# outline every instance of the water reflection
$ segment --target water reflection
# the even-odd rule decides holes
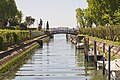
[[[40,48],[36,50],[33,54],[22,66],[18,67],[17,71],[13,73],[12,77],[6,78],[9,80],[88,80],[92,79],[92,77],[92,76],[95,77],[92,74],[94,70],[94,66],[90,64],[87,63],[84,58],[84,51],[82,50],[76,50],[74,45],[68,40],[66,41],[65,39],[66,35],[55,35],[54,40],[53,40],[48,43],[44,43],[44,44],[43,48]],[[93,80],[95,80],[95,78],[93,78]]]

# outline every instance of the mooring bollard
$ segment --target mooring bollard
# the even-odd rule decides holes
[[[105,75],[105,43],[103,43],[103,75]]]
[[[97,71],[97,54],[96,45],[96,41],[94,41],[94,60],[95,68]]]
[[[66,34],[66,39],[68,42],[68,34]]]
[[[39,47],[43,47],[43,41],[41,40],[37,40],[37,43],[41,46]]]
[[[66,34],[66,38],[68,38],[68,34]]]
[[[111,61],[110,63],[111,57],[111,47],[109,45],[108,54],[108,80],[110,80],[110,76],[111,72],[110,69]]]

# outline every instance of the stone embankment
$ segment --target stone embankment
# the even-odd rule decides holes
[[[117,55],[120,56],[120,46],[115,46],[113,45],[105,43],[105,52],[108,52],[109,46],[110,45],[111,47],[111,52],[113,55]],[[89,38],[89,39],[86,37],[86,41],[89,40],[89,44],[89,45],[93,45],[94,41],[96,41],[97,48],[98,50],[103,48],[103,46],[104,42],[95,40]],[[72,43],[76,44],[77,40],[76,42],[77,36],[73,35],[71,35],[71,39]]]
[[[45,36],[42,36],[38,38],[36,38],[30,41],[29,42],[19,46],[7,51],[0,53],[0,66],[1,66],[11,60],[17,56],[21,54],[28,49],[33,46],[39,43],[36,41],[40,39],[43,40],[47,37],[47,35],[43,35]]]
[[[117,55],[120,56],[120,46],[116,46],[109,44],[105,43],[105,52],[108,52],[109,46],[111,46],[111,52],[113,55]],[[96,44],[98,49],[102,49],[103,47],[104,42],[95,40],[93,40],[89,38],[89,44],[92,45],[93,45],[94,41],[96,41]]]

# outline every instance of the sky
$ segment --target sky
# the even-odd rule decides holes
[[[87,8],[87,4],[86,0],[15,0],[17,5],[17,8],[23,12],[23,19],[25,19],[25,16],[31,16],[36,19],[36,23],[34,24],[39,23],[40,18],[41,19],[43,20],[43,24],[45,24],[42,26],[46,26],[45,25],[48,20],[49,22],[50,27],[76,27],[77,23],[76,19],[75,15],[76,17],[75,9],[80,7],[80,8],[84,9]]]

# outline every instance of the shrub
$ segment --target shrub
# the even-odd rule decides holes
[[[80,28],[79,32],[81,33],[79,34],[89,35],[90,36],[97,37],[103,39],[105,39],[113,41],[120,41],[120,25],[113,25],[111,26],[103,26],[92,28]]]
[[[18,43],[28,39],[30,36],[30,35],[29,31],[27,31],[21,30],[23,31],[17,30],[0,30],[0,50],[4,49],[6,47],[14,44],[18,44]]]
[[[16,44],[18,44],[26,40],[30,39],[30,31],[28,30],[0,30],[0,51],[8,47],[9,46]],[[32,34],[31,40],[32,39],[39,36],[44,35],[44,32],[42,31],[33,31],[31,32]]]

